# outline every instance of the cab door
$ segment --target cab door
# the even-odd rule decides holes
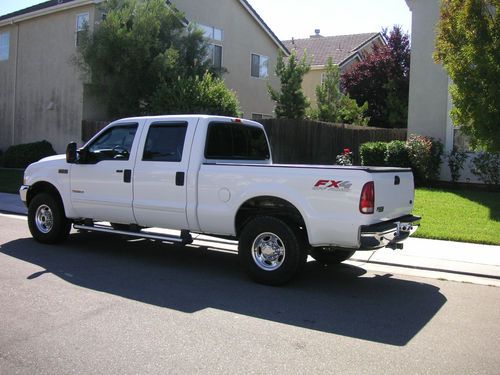
[[[190,148],[194,135],[197,119],[187,117],[174,120],[152,120],[146,124],[143,136],[146,140],[141,143],[133,177],[134,189],[134,195],[133,210],[139,226],[153,226],[174,229],[189,229],[187,217],[187,178],[189,162]]]
[[[132,173],[134,165],[138,139],[136,135],[139,123],[119,123],[108,128],[89,144],[79,151],[80,158],[77,164],[73,164],[71,168],[71,201],[74,209],[80,217],[127,224],[135,222],[132,207],[133,194]]]

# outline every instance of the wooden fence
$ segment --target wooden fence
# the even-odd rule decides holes
[[[349,148],[353,153],[354,164],[360,165],[359,150],[360,145],[367,142],[378,141],[406,140],[407,133],[406,129],[391,129],[357,126],[353,125],[335,124],[304,120],[270,119],[259,121],[265,126],[270,142],[273,155],[273,162],[278,163],[301,164],[334,164],[336,155],[342,153],[345,148]],[[96,121],[82,121],[82,139],[86,141],[108,124],[108,122]]]
[[[353,153],[354,164],[360,165],[359,150],[360,145],[367,142],[378,141],[406,140],[407,129],[391,129],[368,127],[340,124],[334,124],[304,120],[268,119],[259,121],[265,126],[270,142],[273,155],[273,162],[278,163],[303,164],[334,164],[336,155],[342,153],[345,148],[349,148]]]

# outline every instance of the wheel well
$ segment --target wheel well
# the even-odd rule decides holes
[[[278,218],[295,228],[299,228],[307,233],[304,219],[298,209],[291,203],[283,199],[270,196],[261,196],[250,199],[241,205],[236,215],[235,225],[237,236],[239,237],[241,230],[250,219],[256,216],[270,216]]]
[[[28,207],[30,203],[33,198],[37,195],[43,192],[48,193],[55,197],[60,202],[62,207],[64,207],[61,197],[59,193],[59,192],[55,186],[47,182],[42,181],[36,183],[32,186],[30,188],[28,192],[27,201],[27,203]]]

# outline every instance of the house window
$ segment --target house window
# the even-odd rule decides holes
[[[257,78],[267,78],[268,76],[268,62],[269,58],[266,56],[259,55],[255,54],[251,54],[251,76]]]
[[[202,30],[205,37],[206,38],[210,40],[223,41],[223,33],[222,29],[219,29],[214,27],[201,24],[197,26]]]
[[[78,14],[76,17],[76,46],[80,46],[82,36],[84,31],[85,31],[88,26],[89,22],[89,13],[81,13],[83,14]]]
[[[5,33],[0,33],[0,61],[8,60],[9,58],[9,45],[10,33],[8,32],[3,32]]]
[[[208,49],[208,58],[211,62],[212,66],[219,70],[223,69],[222,68],[222,46],[213,44],[209,44]]]

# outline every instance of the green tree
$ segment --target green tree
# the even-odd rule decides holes
[[[192,90],[202,82],[215,85],[220,92],[221,83],[207,58],[207,43],[201,31],[192,25],[186,27],[183,23],[183,15],[163,0],[108,0],[104,5],[105,19],[98,25],[92,34],[87,27],[79,41],[77,62],[89,80],[94,93],[107,105],[108,114],[111,118],[154,113],[172,113],[180,107],[171,107],[174,101],[169,97],[172,93]],[[204,108],[211,113],[218,114],[228,109],[218,107],[216,103],[207,103],[206,97],[192,105],[194,96],[183,96],[183,105],[184,113],[193,112],[199,108],[199,103],[204,100]],[[235,96],[229,90],[226,96]],[[210,71],[210,79],[204,75]],[[237,113],[224,112],[236,116]]]
[[[360,125],[367,125],[370,118],[365,118],[364,115],[368,108],[368,104],[366,101],[362,106],[358,106],[356,100],[352,99],[347,95],[343,94],[340,89],[340,71],[338,66],[333,64],[331,56],[327,62],[326,70],[323,81],[316,89],[317,109],[311,110],[311,117],[323,121],[338,123],[344,123]]]
[[[302,83],[303,77],[310,69],[310,65],[306,61],[306,55],[305,53],[299,61],[297,57],[296,51],[292,51],[286,62],[281,50],[278,55],[276,70],[276,74],[280,80],[281,89],[279,91],[274,89],[268,84],[268,91],[272,100],[276,102],[275,114],[277,118],[301,119],[305,117],[306,111],[309,106],[309,102],[302,89]]]
[[[369,125],[378,127],[397,128],[407,127],[410,61],[410,44],[409,35],[403,32],[399,26],[394,26],[388,34],[387,29],[383,29],[382,34],[388,44],[374,44],[372,50],[361,62],[354,64],[342,74],[341,81],[343,90],[349,93],[350,97],[356,100],[358,104],[369,103],[367,114],[370,118]]]
[[[499,124],[500,114],[500,34],[499,26],[500,14],[500,0],[443,0],[437,31],[435,60],[442,63],[444,68],[452,80],[450,91],[454,107],[451,112],[451,117],[455,125],[460,126],[462,131],[471,137],[471,143],[473,147],[495,151],[500,151],[500,128]]]

